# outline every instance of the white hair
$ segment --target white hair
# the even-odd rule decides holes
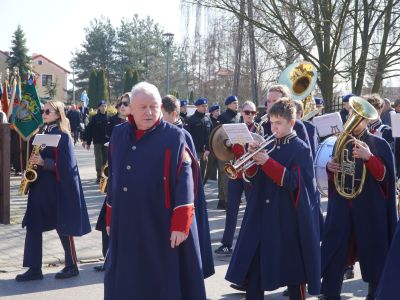
[[[131,101],[133,101],[134,97],[138,94],[142,94],[150,96],[152,96],[154,100],[155,100],[160,103],[161,103],[161,96],[156,86],[147,82],[143,81],[133,86],[132,89],[130,97]]]
[[[249,106],[253,108],[255,110],[256,110],[256,106],[255,106],[254,102],[247,100],[249,101],[245,101],[242,105],[242,107],[241,105],[242,110],[247,106]]]

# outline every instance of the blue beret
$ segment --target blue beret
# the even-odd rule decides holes
[[[198,98],[194,104],[195,106],[199,106],[204,104],[208,104],[208,99],[206,98],[199,98],[199,100]]]
[[[216,105],[212,105],[209,109],[209,113],[211,113],[215,111],[216,110],[220,109],[220,107],[217,103]]]
[[[180,101],[180,107],[183,107],[188,105],[188,100],[184,99],[183,99],[181,100]]]
[[[106,105],[107,104],[105,100],[101,100],[98,104],[98,108],[97,106],[98,109],[101,105]]]
[[[324,101],[323,99],[318,97],[314,97],[315,104],[317,105],[321,105],[325,102]]]
[[[355,95],[351,93],[349,94],[348,94],[342,97],[342,102],[349,102],[350,97],[355,96]]]
[[[229,96],[228,96],[225,101],[225,105],[228,105],[232,103],[233,102],[238,101],[237,97],[233,95]]]

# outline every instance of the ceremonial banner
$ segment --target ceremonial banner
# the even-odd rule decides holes
[[[14,100],[14,105],[12,115],[12,120],[15,128],[19,135],[25,140],[29,140],[30,137],[36,133],[38,129],[43,123],[41,111],[40,99],[39,99],[35,85],[34,74],[30,74],[29,79],[26,85],[22,94],[22,98],[17,104]],[[19,84],[17,84],[16,89],[18,88]],[[17,89],[15,94],[17,95]],[[17,99],[16,95],[15,99]]]
[[[2,105],[2,109],[6,116],[9,108],[9,101],[8,96],[9,86],[7,78],[6,78],[3,84],[1,101]]]

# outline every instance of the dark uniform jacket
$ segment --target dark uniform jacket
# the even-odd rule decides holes
[[[209,150],[209,137],[212,130],[212,123],[209,116],[201,113],[196,110],[195,113],[186,119],[185,129],[190,133],[194,142],[197,153],[200,153]]]
[[[240,123],[240,115],[239,113],[228,108],[227,108],[225,112],[221,114],[218,118],[219,124],[225,124]]]
[[[69,120],[71,129],[72,133],[73,132],[80,126],[81,120],[81,115],[79,110],[72,110],[68,112],[67,116]]]
[[[103,114],[99,112],[97,114],[93,116],[86,128],[85,133],[85,141],[90,145],[93,140],[93,144],[104,144],[109,141],[109,139],[106,134],[106,130],[108,121],[108,117],[107,114]]]
[[[340,114],[343,124],[345,124],[348,118],[349,114],[349,112],[344,108],[343,107],[340,111]]]

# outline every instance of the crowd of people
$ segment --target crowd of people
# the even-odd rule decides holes
[[[90,116],[84,105],[70,107],[66,114],[61,101],[50,101],[44,105],[42,113],[45,125],[41,131],[45,134],[61,136],[57,147],[46,147],[38,154],[30,156],[30,164],[38,166],[37,178],[30,186],[23,226],[27,228],[23,266],[29,269],[16,277],[17,281],[41,280],[42,232],[56,229],[65,252],[65,267],[55,275],[58,280],[79,275],[73,237],[87,234],[91,230],[73,145],[80,141],[87,150],[94,144],[96,179],[98,184],[107,169],[107,190],[96,228],[102,232],[104,265],[96,267],[96,271],[104,271],[104,299],[206,299],[205,279],[215,274],[204,185],[209,180],[218,180],[218,209],[226,210],[225,226],[221,243],[214,253],[231,257],[226,276],[232,287],[246,292],[246,299],[263,299],[264,292],[287,286],[285,294],[290,300],[306,299],[306,292],[323,300],[340,300],[343,280],[352,277],[354,262],[359,261],[362,279],[369,284],[366,299],[396,299],[400,260],[400,233],[397,229],[396,188],[396,172],[400,150],[391,130],[391,115],[400,112],[400,101],[396,101],[392,109],[391,102],[375,94],[362,96],[362,100],[369,104],[379,117],[373,120],[363,119],[349,133],[354,142],[349,150],[353,158],[362,162],[354,167],[356,173],[364,173],[361,191],[350,199],[337,189],[337,174],[343,171],[342,163],[333,155],[326,166],[329,187],[327,216],[324,220],[321,208],[321,196],[316,184],[314,163],[320,139],[311,120],[304,120],[303,102],[292,100],[290,90],[284,85],[271,85],[266,95],[264,111],[259,115],[252,100],[241,103],[235,95],[226,97],[224,113],[219,105],[209,105],[207,97],[195,100],[196,111],[189,116],[186,109],[188,102],[169,95],[162,97],[155,86],[143,81],[133,87],[131,92],[122,95],[116,104],[117,114],[111,117],[107,116],[107,102],[99,101],[96,115]],[[228,177],[224,170],[227,161],[221,160],[210,148],[211,133],[221,125],[245,123],[249,132],[273,140],[263,148],[258,140],[248,144],[234,144],[229,147],[235,161],[252,152],[252,166],[239,171],[235,178]],[[350,94],[343,97],[343,108],[340,114],[344,124],[355,113],[351,104],[357,96]],[[238,238],[234,248],[234,237],[243,193],[246,201],[246,208]],[[322,105],[322,99],[315,98],[316,105]]]

